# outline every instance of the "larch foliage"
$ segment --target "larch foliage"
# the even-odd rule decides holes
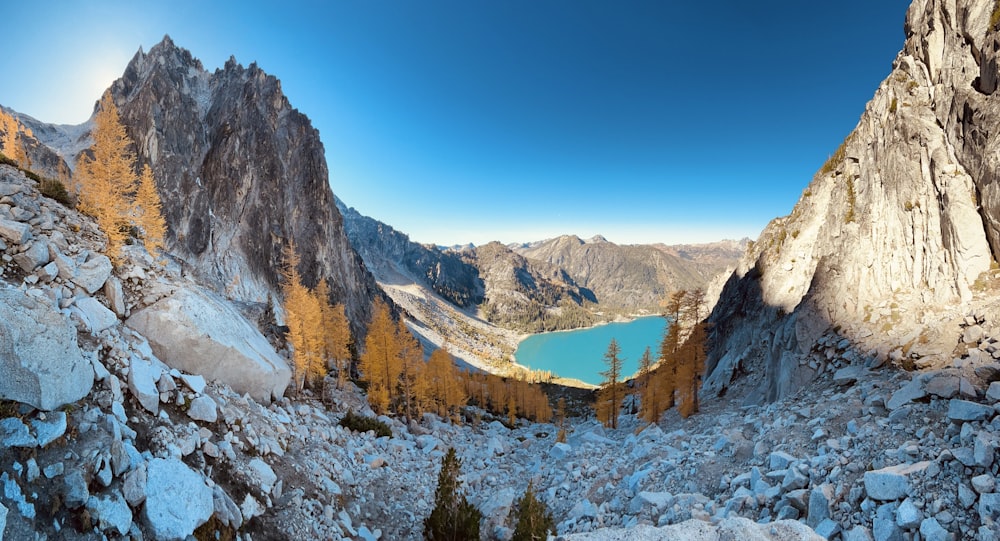
[[[459,478],[461,463],[452,447],[442,459],[442,463],[435,492],[435,506],[424,522],[424,538],[429,541],[478,541],[480,537],[480,523],[483,515],[476,507],[469,503],[461,490],[461,482]]]
[[[288,329],[287,340],[292,349],[295,389],[302,389],[308,382],[312,383],[322,378],[321,344],[322,336],[320,305],[319,300],[302,282],[301,276],[298,271],[299,257],[292,242],[285,247],[284,256],[283,285],[285,318]]]
[[[400,358],[400,346],[397,339],[396,326],[384,302],[376,299],[366,338],[364,351],[359,360],[359,368],[362,380],[369,384],[368,398],[371,405],[379,413],[386,413],[397,395],[396,389],[402,369]]]
[[[339,303],[331,304],[328,283],[324,277],[317,286],[316,293],[320,303],[323,334],[323,356],[326,360],[328,368],[336,369],[337,375],[337,387],[342,388],[349,375],[351,358],[350,347],[352,340],[349,323],[343,305]]]
[[[151,168],[146,164],[139,179],[135,197],[133,213],[136,224],[142,231],[146,249],[152,255],[159,255],[163,248],[167,229],[163,213],[161,200],[158,193]]]
[[[407,328],[401,319],[398,324],[397,335],[401,371],[399,385],[402,404],[402,412],[408,422],[421,413],[429,395],[429,386],[427,382],[423,351],[418,341]]]
[[[105,92],[95,118],[95,125],[92,135],[94,141],[89,153],[82,157],[76,171],[76,191],[79,197],[78,208],[95,218],[99,227],[108,238],[106,253],[114,262],[120,261],[120,250],[127,238],[133,197],[136,190],[137,177],[135,171],[136,158],[130,147],[131,142],[119,117],[118,111],[109,92]]]
[[[567,438],[567,431],[565,426],[567,415],[565,397],[560,397],[557,402],[556,417],[556,422],[558,429],[556,440],[559,443],[565,443]]]
[[[612,339],[604,356],[604,361],[607,369],[601,373],[604,379],[597,393],[595,410],[598,418],[605,426],[616,429],[618,425],[618,418],[621,407],[624,400],[625,390],[624,384],[620,381],[622,374],[623,359],[620,357],[621,351],[616,339]]]
[[[454,363],[453,357],[442,347],[433,352],[427,362],[428,382],[430,386],[429,390],[432,403],[440,417],[449,417],[458,422],[460,410],[466,405],[468,398],[464,383]]]
[[[640,406],[639,417],[648,422],[656,422],[664,410],[661,405],[662,403],[659,386],[656,376],[653,371],[654,359],[648,346],[639,361],[639,371],[637,379],[637,385],[640,397]]]

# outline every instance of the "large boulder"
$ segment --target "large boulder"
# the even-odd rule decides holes
[[[178,459],[165,459],[157,458],[148,462],[144,517],[155,538],[166,540],[184,540],[209,519],[214,511],[213,491],[206,484],[202,476],[192,470]]]
[[[205,290],[192,288],[179,290],[170,296],[136,312],[125,323],[146,337],[155,355],[170,367],[226,383],[238,393],[248,393],[258,401],[267,402],[282,395],[290,381],[291,371],[282,357],[277,354],[265,337],[225,300]]]
[[[0,291],[0,398],[14,400],[44,410],[53,410],[83,398],[90,392],[94,379],[93,367],[78,346],[76,327],[46,299],[37,298],[18,289],[2,287]]]

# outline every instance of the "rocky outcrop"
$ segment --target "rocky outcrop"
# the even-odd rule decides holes
[[[94,372],[90,361],[78,347],[76,329],[65,315],[59,312],[49,299],[28,294],[22,290],[0,286],[0,397],[28,404],[43,410],[53,410],[78,400],[90,392],[94,379]]]
[[[224,382],[240,393],[248,393],[264,404],[282,396],[291,378],[290,369],[261,333],[241,316],[239,312],[224,300],[208,292],[190,288],[177,290],[174,294],[136,312],[125,323],[147,338],[156,356],[168,366]]]
[[[996,30],[987,27],[996,4],[991,0],[915,0],[906,15],[904,47],[850,135],[816,175],[789,216],[772,221],[729,279],[711,317],[715,330],[709,361],[709,391],[720,392],[735,382],[737,374],[751,374],[761,382],[754,400],[772,400],[795,391],[816,372],[802,369],[818,337],[833,329],[853,342],[856,349],[873,362],[893,356],[896,361],[929,366],[949,361],[961,320],[950,311],[973,299],[978,279],[990,270],[1000,246],[1000,153],[995,132],[1000,129],[1000,102],[991,94],[996,73]]]
[[[381,295],[375,282],[344,235],[342,218],[334,204],[323,146],[308,118],[292,107],[281,91],[281,83],[254,64],[244,67],[231,58],[222,69],[209,74],[196,58],[166,37],[146,53],[140,50],[129,64],[123,76],[112,85],[111,92],[130,137],[135,141],[139,161],[152,167],[167,219],[169,252],[186,262],[202,282],[236,300],[259,303],[273,302],[278,296],[283,247],[294,240],[301,259],[300,272],[309,287],[326,277],[330,286],[332,301],[343,303],[356,336],[361,336],[370,316],[371,299]]]

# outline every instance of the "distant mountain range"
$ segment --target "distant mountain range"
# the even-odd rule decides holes
[[[660,301],[672,290],[705,288],[712,279],[732,267],[746,249],[749,241],[725,241],[702,245],[618,245],[598,236],[585,241],[570,235],[524,244],[503,245],[495,241],[482,246],[467,245],[448,248],[414,243],[406,235],[379,221],[362,215],[338,200],[348,239],[382,285],[398,283],[400,278],[428,288],[457,307],[476,310],[482,318],[502,328],[522,332],[533,332],[578,328],[625,315],[658,312]]]

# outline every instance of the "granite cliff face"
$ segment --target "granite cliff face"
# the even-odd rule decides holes
[[[989,306],[992,300],[984,290],[1000,244],[1000,97],[997,93],[999,34],[990,21],[997,7],[993,0],[916,0],[907,11],[904,46],[852,132],[810,183],[790,215],[772,221],[729,279],[710,319],[715,326],[706,390],[717,393],[739,383],[738,374],[747,373],[753,382],[749,401],[773,400],[794,392],[827,368],[826,360],[815,354],[815,344],[823,335],[849,339],[856,362],[874,366],[889,360],[903,367],[937,366],[950,361],[966,314],[974,306]]]
[[[334,301],[344,303],[356,336],[370,318],[370,300],[382,294],[344,234],[342,217],[335,207],[320,137],[307,117],[291,107],[281,90],[280,82],[252,63],[247,69],[230,59],[223,68],[209,74],[191,54],[166,37],[146,54],[140,50],[110,89],[128,131],[136,143],[139,160],[152,166],[164,204],[171,252],[188,263],[198,277],[236,300],[265,303],[278,290],[283,246],[293,240],[301,257],[300,271],[308,286],[327,278]]]

